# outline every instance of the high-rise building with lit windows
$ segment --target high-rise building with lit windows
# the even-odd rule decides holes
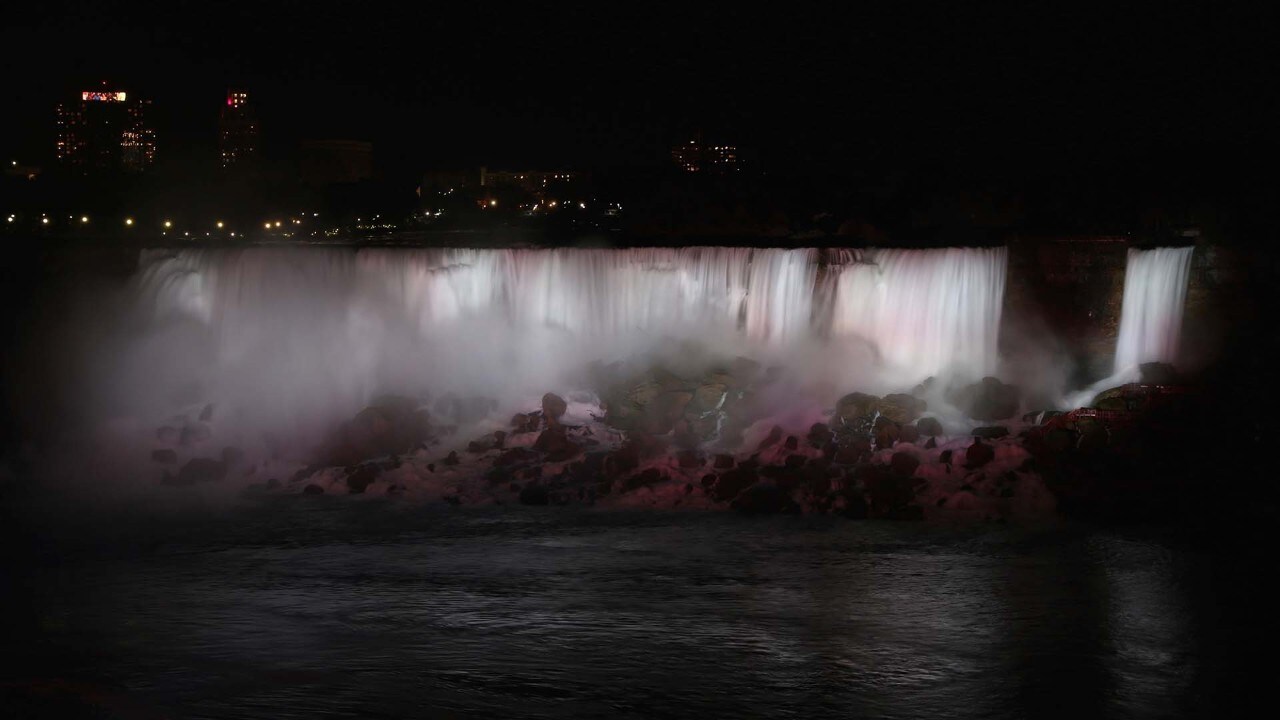
[[[81,92],[79,100],[60,103],[57,108],[57,159],[63,166],[84,174],[107,172],[142,172],[154,163],[156,146],[154,128],[147,122],[152,101],[135,98],[123,91],[101,89]]]
[[[249,102],[247,93],[242,90],[233,89],[228,91],[220,113],[219,136],[220,161],[223,168],[228,169],[250,165],[257,158],[259,127],[257,118],[253,107]]]

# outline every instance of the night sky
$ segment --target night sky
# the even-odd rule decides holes
[[[1264,71],[1263,17],[1167,6],[1144,13],[1068,6],[1000,13],[961,3],[943,11],[929,6],[833,14],[782,2],[751,12],[642,4],[632,6],[529,4],[514,9],[453,4],[172,2],[154,5],[58,2],[6,10],[7,111],[3,113],[5,153],[48,163],[55,103],[102,79],[155,100],[160,152],[169,159],[210,155],[214,144],[219,103],[228,84],[247,88],[258,106],[268,152],[285,152],[304,136],[372,139],[380,167],[388,172],[467,166],[566,168],[650,165],[664,161],[666,148],[696,131],[753,151],[768,171],[839,173],[855,167],[879,170],[934,164],[996,175],[1130,172],[1142,166],[1154,177],[1181,170],[1203,174],[1253,159],[1273,129],[1262,104],[1273,84]]]

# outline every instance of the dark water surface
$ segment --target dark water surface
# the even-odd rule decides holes
[[[616,512],[549,508],[439,508],[337,498],[286,497],[238,507],[139,519],[83,520],[60,527],[14,528],[6,549],[5,673],[0,697],[11,716],[274,718],[355,717],[1149,717],[1216,716],[1254,692],[1245,654],[1268,641],[1252,613],[1263,602],[1247,590],[1248,563],[1147,534],[1065,526],[1032,528],[853,522],[819,518],[745,518],[726,513]]]

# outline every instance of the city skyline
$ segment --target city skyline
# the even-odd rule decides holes
[[[44,161],[54,168],[84,164],[79,161],[71,162],[76,152],[74,138],[69,138],[67,122],[83,124],[84,108],[126,108],[141,132],[130,133],[130,137],[146,133],[144,159],[125,162],[130,171],[143,171],[154,163],[156,141],[154,125],[142,121],[143,111],[154,114],[152,99],[142,98],[137,90],[102,90],[132,85],[102,80],[90,90],[67,91],[68,97],[55,105],[53,138],[53,150],[33,148],[24,153],[11,153],[10,163],[17,165],[20,154],[22,164],[37,167]],[[224,171],[242,173],[254,169],[264,161],[261,120],[257,117],[258,95],[241,86],[227,87],[222,101],[217,106],[201,103],[206,115],[212,116],[216,106],[216,129],[212,139],[217,146],[210,145],[208,136],[202,142],[188,143],[178,142],[188,151],[193,150],[215,153],[218,166]],[[658,165],[672,163],[683,171],[740,172],[745,166],[741,148],[722,139],[713,143],[704,143],[701,129],[693,132],[673,135],[671,148],[657,150],[639,164]],[[339,144],[368,146],[364,154],[371,155],[372,142],[354,137],[327,137],[323,139],[293,135],[276,146],[277,155],[294,155],[305,165],[305,155],[319,144],[328,145]],[[447,163],[425,168],[431,170],[484,167],[483,160]],[[125,146],[143,146],[143,141],[125,139]],[[368,177],[372,175],[372,169],[355,174]],[[520,165],[501,161],[499,165]],[[555,161],[547,165],[564,165]],[[173,109],[161,104],[160,109]]]
[[[824,15],[683,10],[678,19],[622,7],[613,14],[447,9],[394,18],[372,11],[347,28],[349,17],[300,4],[228,5],[192,24],[185,16],[203,7],[179,1],[169,10],[119,12],[77,2],[63,8],[22,10],[12,19],[11,66],[40,57],[34,72],[14,78],[9,92],[22,102],[3,118],[4,153],[27,164],[49,154],[48,119],[59,97],[105,79],[131,86],[153,100],[170,162],[206,154],[219,143],[216,114],[227,87],[245,87],[256,99],[265,153],[311,138],[359,139],[393,149],[381,159],[392,171],[482,165],[521,167],[658,165],[672,146],[704,128],[758,151],[763,167],[840,174],[853,167],[879,173],[936,165],[1013,178],[1066,170],[1081,175],[1136,171],[1156,180],[1226,167],[1265,137],[1264,114],[1249,105],[1259,94],[1238,92],[1261,62],[1262,45],[1239,35],[1253,23],[1227,24],[1202,11],[1171,9],[1157,17],[1113,12],[1102,21],[1081,10],[1045,17],[948,12],[922,16],[881,8],[838,22]],[[76,53],[48,52],[65,44]]]
[[[632,220],[649,211],[674,223],[683,197],[691,207],[751,208],[765,217],[788,215],[799,233],[853,218],[908,238],[929,234],[919,228],[1092,228],[1110,232],[1181,222],[1194,209],[1251,204],[1268,193],[1252,179],[1266,169],[1259,148],[1271,132],[1248,72],[1263,67],[1245,23],[1208,11],[1172,9],[1154,18],[1135,12],[1109,14],[1103,22],[1083,11],[989,14],[955,10],[919,16],[889,8],[864,11],[853,25],[819,14],[689,9],[674,17],[625,7],[610,13],[464,8],[385,14],[373,8],[358,18],[294,2],[208,7],[181,1],[148,14],[74,2],[17,12],[10,65],[39,56],[32,72],[13,79],[13,109],[0,115],[0,143],[8,161],[5,206],[67,215],[152,212],[160,219],[187,205],[207,223],[237,212],[263,221],[305,206],[353,216],[404,211],[422,202],[424,177],[488,169],[516,173],[579,172],[604,201],[625,204]],[[154,163],[122,183],[75,183],[56,163],[56,104],[100,86],[148,99],[147,124],[155,130]],[[228,165],[228,154],[253,156],[250,165]]]

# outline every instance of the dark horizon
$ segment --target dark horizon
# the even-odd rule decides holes
[[[973,177],[973,182],[1126,176],[1172,186],[1202,184],[1206,174],[1253,163],[1268,131],[1257,86],[1264,45],[1246,37],[1259,24],[1203,10],[1095,14],[1082,9],[1044,14],[864,12],[858,17],[617,9],[599,13],[555,10],[421,10],[406,18],[370,8],[354,16],[295,2],[212,7],[181,1],[152,9],[111,10],[88,2],[55,4],[23,12],[10,20],[9,67],[34,67],[35,71],[9,78],[8,93],[17,100],[4,120],[5,154],[26,163],[51,164],[53,109],[57,102],[104,81],[155,101],[159,161],[197,162],[216,147],[217,112],[227,87],[247,89],[261,118],[266,152],[284,156],[304,137],[372,140],[380,174],[404,177],[429,169],[474,167],[591,169],[654,166],[666,162],[669,146],[699,132],[755,153],[766,172],[844,176],[863,173],[885,176],[929,167]]]

